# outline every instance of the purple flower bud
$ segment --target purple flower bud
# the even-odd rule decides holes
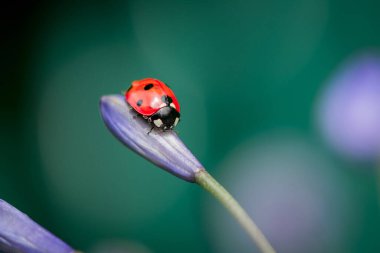
[[[322,132],[331,146],[341,153],[350,157],[362,160],[373,160],[380,155],[380,56],[373,54],[364,54],[353,58],[341,67],[335,74],[322,94],[319,106],[319,124]]]
[[[190,182],[195,182],[195,174],[204,168],[200,163],[182,142],[174,131],[164,131],[157,129],[148,134],[151,128],[148,122],[128,106],[123,96],[119,95],[112,95],[108,96],[103,96],[100,101],[100,108],[102,117],[109,130],[124,144],[132,150],[163,169],[176,176]]]
[[[71,253],[75,251],[72,248],[36,223],[27,216],[6,202],[0,199],[0,252],[27,253]]]

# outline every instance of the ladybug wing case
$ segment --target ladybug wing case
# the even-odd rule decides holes
[[[136,110],[140,114],[146,116],[150,116],[166,105],[167,100],[168,98],[175,108],[179,113],[180,107],[178,101],[175,96],[172,90],[169,88],[162,82],[156,79],[151,78],[147,78],[142,80],[134,81],[131,86],[126,93],[126,99],[130,106]]]

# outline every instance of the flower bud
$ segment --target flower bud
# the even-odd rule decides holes
[[[73,253],[74,251],[72,248],[36,223],[27,216],[6,202],[0,199],[0,252],[29,253]]]
[[[198,171],[203,170],[203,166],[199,162],[183,143],[174,131],[170,130],[166,131],[159,129],[154,129],[150,132],[152,126],[142,116],[137,114],[133,109],[129,107],[123,96],[119,95],[111,95],[107,96],[103,96],[100,101],[100,107],[101,115],[106,125],[116,138],[132,150],[163,169],[176,176],[190,182],[195,182],[195,175]]]

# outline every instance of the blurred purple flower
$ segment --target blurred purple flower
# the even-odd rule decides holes
[[[350,157],[362,160],[372,160],[380,155],[380,55],[370,54],[365,54],[353,58],[341,67],[329,83],[323,92],[318,107],[318,119],[321,130],[328,142],[339,152]]]
[[[199,162],[178,137],[174,131],[164,131],[154,129],[149,135],[148,133],[151,127],[146,120],[136,114],[127,104],[123,96],[119,95],[110,95],[108,96],[103,96],[100,101],[100,108],[102,117],[109,130],[124,144],[132,150],[163,169],[180,178],[190,182],[195,182],[195,175],[198,171],[203,170],[203,166]]]
[[[0,199],[0,252],[25,253],[71,253],[75,251],[72,248],[36,223],[27,216],[6,202]]]

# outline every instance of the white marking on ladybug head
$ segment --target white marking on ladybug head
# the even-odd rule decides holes
[[[153,122],[156,127],[160,127],[164,124],[163,123],[161,119],[157,119],[153,121]]]
[[[175,120],[174,125],[175,126],[178,124],[179,120],[178,116]]]
[[[171,107],[175,109],[177,109],[175,105],[173,104],[175,103],[171,103],[170,106]]]

